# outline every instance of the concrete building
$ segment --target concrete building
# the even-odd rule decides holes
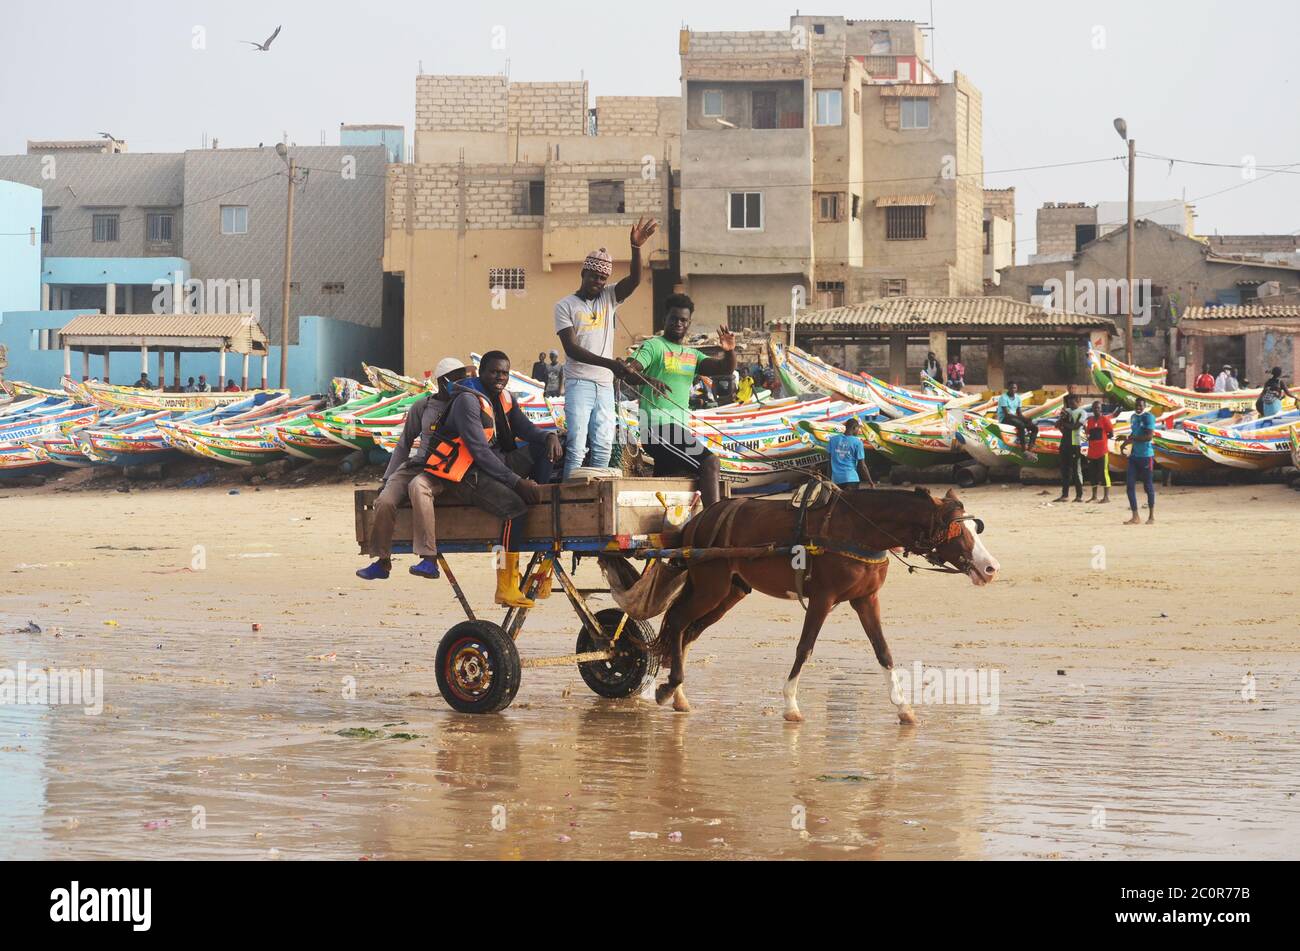
[[[1201,306],[1188,307],[1181,316],[1179,332],[1186,345],[1185,365],[1180,384],[1191,387],[1202,366],[1208,362],[1216,373],[1225,362],[1237,367],[1242,380],[1260,386],[1273,367],[1281,367],[1283,379],[1293,386],[1300,381],[1300,293],[1293,293],[1241,305]]]
[[[1135,230],[1136,290],[1134,297],[1137,362],[1143,365],[1181,368],[1179,357],[1187,358],[1177,332],[1181,315],[1191,307],[1207,305],[1235,305],[1256,297],[1258,287],[1276,282],[1279,291],[1286,292],[1300,284],[1300,267],[1279,263],[1225,257],[1215,254],[1204,241],[1186,237],[1158,224],[1139,219]],[[1127,229],[1122,229],[1088,242],[1065,260],[1034,263],[1002,269],[998,295],[1068,311],[1109,316],[1123,329],[1126,310],[1125,284]],[[1244,363],[1244,353],[1226,362]]]
[[[1000,284],[1000,269],[1014,265],[1016,252],[1015,193],[1014,187],[999,189],[984,189],[983,242],[983,279],[986,293]]]
[[[940,83],[925,59],[923,30],[912,22],[795,15],[785,31],[683,32],[680,40],[684,113],[682,140],[682,275],[704,323],[727,322],[734,328],[755,327],[790,312],[794,302],[817,308],[888,296],[979,295],[983,288],[983,216],[980,92],[958,72],[951,83]]]
[[[553,327],[553,304],[579,287],[582,260],[595,248],[606,247],[615,261],[614,280],[627,273],[630,229],[640,215],[660,219],[660,231],[642,250],[643,285],[620,309],[618,352],[638,335],[654,332],[654,302],[668,296],[675,282],[669,251],[673,233],[672,176],[679,155],[680,103],[672,97],[597,97],[592,108],[586,82],[523,83],[496,76],[419,76],[416,80],[415,163],[389,167],[384,268],[399,289],[404,311],[404,367],[409,375],[431,370],[441,357],[502,348],[525,372],[539,353],[560,346]]]
[[[256,313],[272,342],[279,344],[282,291],[286,191],[285,164],[271,147],[246,149],[212,149],[163,154],[60,152],[0,157],[0,177],[42,189],[42,307],[46,309],[94,309],[109,313],[147,313],[160,309]],[[373,146],[289,148],[303,172],[295,204],[295,261],[291,307],[294,314],[315,314],[379,329],[383,310],[382,242],[385,147]],[[203,283],[202,289],[189,288],[177,294],[154,283],[181,284],[192,279]]]
[[[1099,237],[1127,227],[1127,201],[1112,201],[1091,205],[1080,202],[1051,202],[1043,204],[1037,213],[1035,253],[1029,256],[1029,264],[1057,263],[1069,260],[1086,244]],[[1190,238],[1195,232],[1195,207],[1180,200],[1135,202],[1135,220],[1147,220]]]

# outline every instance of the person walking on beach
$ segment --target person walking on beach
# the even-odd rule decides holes
[[[1123,524],[1130,525],[1140,524],[1136,491],[1136,481],[1140,478],[1145,486],[1148,512],[1147,525],[1154,522],[1155,493],[1154,480],[1154,452],[1152,440],[1156,424],[1155,418],[1148,410],[1147,401],[1140,397],[1135,400],[1135,410],[1131,418],[1129,434],[1121,441],[1131,447],[1127,470],[1127,494],[1132,517]]]
[[[865,447],[860,436],[861,427],[858,419],[854,417],[846,421],[843,432],[832,435],[828,440],[828,452],[830,463],[832,480],[836,485],[856,487],[863,481],[875,487],[865,460]]]
[[[1028,454],[1032,453],[1033,446],[1038,434],[1038,426],[1022,414],[1022,403],[1018,391],[1018,382],[1010,381],[1003,395],[998,398],[997,407],[997,421],[1013,426],[1017,433],[1017,441],[1021,449]]]
[[[564,366],[558,362],[558,351],[552,349],[549,353],[550,362],[545,367],[545,375],[540,378],[545,384],[544,396],[551,397],[558,397],[563,393]]]
[[[1077,394],[1071,393],[1066,396],[1064,406],[1057,419],[1057,426],[1061,433],[1060,450],[1061,496],[1055,501],[1060,502],[1068,501],[1070,487],[1075,489],[1075,502],[1082,502],[1083,479],[1082,468],[1081,438],[1084,422],[1084,412],[1079,406],[1079,398]]]
[[[547,374],[546,353],[539,353],[538,358],[533,365],[531,371],[531,377],[545,386],[547,378]]]
[[[1101,400],[1095,400],[1091,407],[1091,413],[1085,421],[1087,469],[1087,478],[1092,490],[1089,503],[1109,503],[1109,488],[1111,484],[1108,462],[1109,442],[1114,433],[1113,422],[1103,411]],[[1103,492],[1102,498],[1096,498],[1099,485]]]
[[[1269,376],[1265,381],[1259,399],[1259,410],[1261,417],[1272,416],[1282,412],[1284,398],[1288,396],[1295,398],[1295,394],[1289,390],[1282,379],[1280,367],[1273,367]]]
[[[604,247],[590,253],[583,262],[580,288],[554,305],[554,325],[566,356],[564,379],[565,413],[567,428],[563,476],[567,480],[578,467],[608,468],[615,432],[615,380],[629,380],[630,372],[625,364],[613,356],[617,307],[638,288],[642,275],[641,246],[657,231],[658,223],[653,219],[640,218],[630,231],[631,258],[629,274],[612,287],[605,286],[613,271],[613,259]]]

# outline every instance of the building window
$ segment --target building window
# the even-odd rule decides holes
[[[881,297],[900,297],[907,296],[907,283],[906,279],[886,279],[881,281]]]
[[[930,99],[922,97],[900,97],[900,129],[928,129],[930,125]]]
[[[860,90],[854,88],[852,96],[853,111],[855,115],[860,114],[860,105],[861,99]]]
[[[41,244],[52,244],[52,213],[43,213],[41,220]]]
[[[321,284],[321,293],[325,295],[340,295],[345,293],[345,286],[344,282],[326,282]]]
[[[818,221],[831,222],[839,221],[841,217],[841,195],[837,193],[826,193],[818,195]]]
[[[1076,252],[1080,250],[1085,245],[1096,239],[1097,235],[1097,225],[1093,224],[1075,224],[1075,248]]]
[[[525,269],[520,267],[498,268],[489,268],[489,290],[499,289],[521,291],[525,290]]]
[[[147,230],[147,240],[153,242],[172,242],[173,215],[169,213],[149,213],[146,218]]]
[[[815,23],[813,27],[814,34],[819,35],[825,35],[825,24],[819,23]]]
[[[851,215],[853,220],[857,220],[860,218],[861,204],[861,196],[854,194],[851,197]]]
[[[624,181],[603,180],[588,182],[588,214],[621,214],[625,213],[624,190]]]
[[[765,320],[765,305],[727,305],[727,324],[729,329],[734,330],[750,329],[755,330],[760,330],[764,328]]]
[[[545,180],[533,180],[520,183],[517,203],[516,214],[524,216],[543,216],[545,212]]]
[[[762,192],[730,192],[729,197],[729,222],[728,226],[730,230],[761,230],[763,223],[763,209]]]
[[[92,225],[93,229],[92,238],[93,242],[117,242],[119,238],[119,216],[115,214],[95,214],[92,218]]]
[[[751,125],[753,129],[778,129],[777,97],[774,90],[756,90],[751,93],[752,108]]]
[[[919,206],[892,206],[886,208],[886,240],[922,240],[926,238],[926,207]]]
[[[220,208],[221,216],[221,228],[222,234],[231,235],[239,235],[248,233],[248,206],[241,206],[227,205]]]
[[[841,281],[817,281],[816,288],[819,300],[825,308],[843,307],[845,296],[845,283]]]
[[[705,117],[720,117],[724,115],[724,108],[723,91],[719,89],[710,89],[703,92],[703,102],[702,115]]]
[[[842,122],[842,91],[837,89],[816,91],[816,125],[821,126],[839,126]]]

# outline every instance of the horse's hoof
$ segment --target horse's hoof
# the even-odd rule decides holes
[[[915,714],[910,708],[908,709],[900,710],[898,714],[900,724],[905,725],[914,725],[918,722]]]
[[[789,722],[796,723],[800,723],[804,721],[804,717],[801,712],[796,710],[794,711],[786,711],[784,714],[784,719]]]
[[[691,712],[691,707],[686,697],[679,693],[674,697],[673,708],[676,712],[687,713]]]
[[[656,688],[655,693],[655,702],[659,705],[664,705],[675,692],[675,688],[669,686],[665,684]]]

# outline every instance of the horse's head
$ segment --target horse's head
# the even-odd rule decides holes
[[[981,586],[993,581],[1000,567],[998,562],[985,547],[979,537],[983,530],[983,521],[966,513],[963,503],[951,488],[943,498],[934,500],[937,507],[933,544],[930,555],[933,560],[949,564],[968,576],[974,585]]]

